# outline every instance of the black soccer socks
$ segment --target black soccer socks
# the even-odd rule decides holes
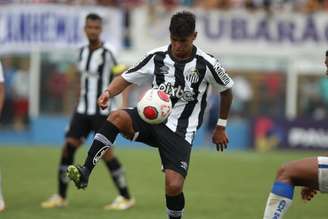
[[[174,196],[170,196],[166,195],[166,199],[167,213],[169,217],[169,219],[181,219],[183,214],[183,211],[185,204],[184,194],[182,193],[178,194],[180,195]]]
[[[93,169],[98,161],[102,158],[103,154],[110,148],[115,140],[117,135],[118,135],[119,131],[111,122],[106,121],[103,125],[98,131],[95,136],[92,144],[88,152],[88,155],[84,165],[86,167],[90,174]]]
[[[74,158],[76,151],[77,147],[72,144],[68,143],[66,143],[63,149],[62,153],[59,167],[58,172],[58,188],[59,194],[62,198],[66,198],[68,183],[68,179],[66,173],[67,167],[72,164],[73,164]]]
[[[124,171],[119,161],[115,156],[114,158],[105,162],[106,165],[108,169],[111,174],[113,180],[115,184],[115,185],[119,191],[120,195],[127,199],[129,199],[131,198],[128,190],[125,176]]]

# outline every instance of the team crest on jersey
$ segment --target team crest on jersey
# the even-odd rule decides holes
[[[199,80],[199,73],[197,69],[191,69],[187,71],[185,78],[185,80],[189,81],[191,83],[197,83]]]

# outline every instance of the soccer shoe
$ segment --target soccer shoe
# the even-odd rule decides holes
[[[135,202],[136,203],[134,198],[127,199],[122,196],[117,196],[112,203],[105,206],[104,209],[107,210],[126,210],[135,206]]]
[[[74,182],[76,187],[79,189],[84,189],[87,187],[88,183],[88,175],[86,168],[82,166],[76,165],[69,165],[67,169],[67,176]]]
[[[4,200],[0,198],[0,212],[4,211],[5,209],[5,204]]]
[[[49,199],[41,203],[41,207],[44,208],[61,208],[66,207],[68,203],[67,202],[66,200],[59,195],[57,194],[55,194],[51,196],[50,195]]]

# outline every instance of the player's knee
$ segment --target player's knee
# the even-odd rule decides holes
[[[111,112],[107,120],[117,127],[123,136],[124,136],[129,139],[132,139],[134,135],[134,131],[132,125],[132,121],[128,113],[123,110],[118,110]]]
[[[111,112],[107,120],[108,121],[112,123],[119,128],[122,124],[124,124],[125,121],[126,123],[126,118],[127,120],[125,113],[121,110],[118,110]]]
[[[166,182],[166,194],[170,195],[171,196],[175,196],[181,193],[183,189],[183,184],[176,180],[170,180]]]

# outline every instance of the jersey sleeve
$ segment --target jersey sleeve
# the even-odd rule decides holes
[[[4,81],[4,75],[2,65],[0,61],[0,83],[3,83]]]
[[[230,77],[226,72],[217,59],[215,59],[211,62],[208,62],[206,74],[206,80],[211,84],[213,88],[219,92],[225,91],[226,90],[232,87],[234,83],[232,79]]]
[[[133,83],[139,86],[143,83],[143,82],[148,81],[149,78],[153,77],[154,73],[154,62],[153,60],[154,54],[147,54],[141,61],[123,73],[122,76],[125,80],[131,83]]]

